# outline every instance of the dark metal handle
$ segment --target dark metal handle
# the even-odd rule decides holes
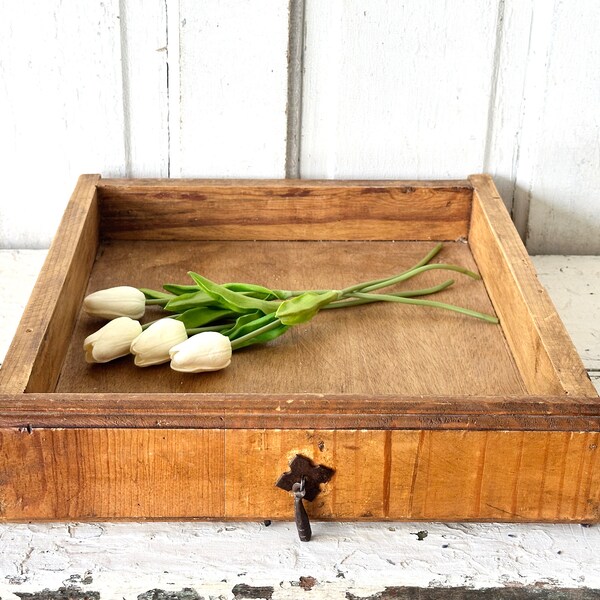
[[[304,479],[303,477],[300,483],[295,483],[292,488],[294,495],[295,521],[297,528],[299,537],[301,541],[306,542],[310,541],[312,534],[309,518],[303,504],[303,499],[306,492],[304,486]]]

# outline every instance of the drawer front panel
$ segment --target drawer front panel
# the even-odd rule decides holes
[[[89,429],[0,429],[0,520],[188,519],[201,518],[254,519],[294,519],[293,495],[274,485],[297,453],[336,472],[313,501],[304,503],[311,519],[463,520],[600,522],[600,492],[599,433],[593,432],[389,430],[161,429]]]

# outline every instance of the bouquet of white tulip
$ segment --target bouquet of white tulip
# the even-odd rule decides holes
[[[231,364],[232,351],[251,345],[270,341],[285,333],[290,327],[309,321],[321,310],[344,308],[375,302],[390,302],[428,306],[450,310],[493,323],[499,323],[496,317],[458,306],[420,298],[442,291],[455,283],[452,278],[434,287],[381,294],[374,292],[406,281],[426,271],[437,269],[455,271],[479,280],[479,275],[460,266],[430,262],[443,248],[439,243],[420,261],[408,270],[391,277],[364,282],[339,290],[274,290],[258,285],[243,283],[217,284],[194,272],[189,273],[194,285],[165,284],[162,291],[122,286],[96,292],[84,298],[83,308],[89,315],[115,319],[84,340],[85,359],[91,363],[107,362],[131,353],[137,366],[145,367],[170,361],[174,370],[191,373],[219,370]],[[136,319],[143,317],[146,305],[159,305],[169,316],[141,325]]]

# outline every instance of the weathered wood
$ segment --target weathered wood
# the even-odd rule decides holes
[[[60,429],[26,432],[0,429],[0,520],[52,519],[65,520],[115,519],[120,518],[138,519],[170,516],[185,517],[218,517],[224,514],[223,432],[207,430],[178,431],[97,429],[92,430]]]
[[[486,395],[523,393],[524,388],[499,326],[440,309],[383,303],[350,309],[324,311],[311,322],[294,328],[270,344],[236,352],[230,365],[226,370],[194,376],[177,373],[165,365],[139,370],[128,357],[107,365],[88,365],[82,359],[82,342],[103,323],[84,314],[78,321],[56,391],[65,392],[161,392],[328,393],[414,395],[472,394]],[[91,276],[87,293],[117,284],[157,288],[166,282],[188,283],[187,271],[194,270],[216,281],[248,281],[285,289],[344,287],[360,281],[389,276],[415,264],[434,246],[427,242],[174,242],[112,241],[102,245]],[[483,283],[456,273],[434,270],[422,274],[396,289],[415,289],[436,284],[453,277],[456,285],[435,296],[439,300],[487,312],[493,312]],[[467,243],[447,243],[435,260],[476,268]],[[151,311],[148,321],[158,317],[158,312]]]
[[[27,429],[50,428],[144,428],[171,429],[175,428],[228,429],[306,429],[308,425],[321,429],[384,429],[461,430],[580,431],[600,429],[600,406],[596,399],[571,397],[479,396],[432,397],[420,396],[383,396],[307,394],[222,394],[216,393],[176,394],[114,393],[110,394],[81,393],[77,394],[50,394],[0,395],[0,426]]]
[[[485,175],[474,175],[469,178],[474,186],[473,209],[469,239],[469,243],[495,309],[502,323],[506,339],[529,393],[555,395],[563,393],[583,396],[598,397],[596,392],[574,347],[547,293],[537,279],[535,270],[490,177]]]
[[[560,600],[564,599],[575,600],[596,600],[600,597],[597,589],[564,587],[553,586],[548,588],[543,588],[538,585],[530,586],[502,587],[487,587],[480,589],[474,589],[470,587],[439,587],[436,581],[436,587],[404,586],[387,586],[380,591],[364,596],[364,592],[356,594],[348,590],[344,596],[345,600],[485,600]]]
[[[563,256],[540,255],[531,257],[539,278],[550,296],[584,365],[592,378],[596,375],[600,376],[600,303],[598,299],[600,295],[600,256]]]
[[[436,431],[308,430],[302,431],[264,430],[171,430],[59,429],[24,431],[0,430],[0,503],[2,520],[130,518],[198,518],[202,517],[292,519],[293,510],[292,496],[273,485],[297,452],[337,471],[312,503],[306,503],[310,516],[317,519],[413,519],[594,522],[600,521],[600,467],[598,460],[599,432]]]
[[[95,186],[100,176],[94,175],[83,175],[79,179],[20,323],[0,373],[0,388],[3,392],[44,391],[52,390],[56,384],[75,321],[96,253],[98,240],[98,215]]]
[[[437,184],[278,182],[104,181],[90,175],[80,181],[23,320],[33,331],[19,331],[0,377],[0,507],[3,519],[293,518],[291,497],[273,485],[296,452],[335,469],[337,474],[308,509],[314,519],[392,519],[600,521],[600,475],[597,458],[600,405],[556,313],[535,278],[535,274],[489,178],[474,175],[474,211],[470,215],[472,188],[460,182]],[[82,341],[102,323],[78,312],[83,293],[119,284],[158,288],[164,281],[184,282],[190,268],[219,281],[253,281],[284,289],[339,287],[401,271],[418,261],[433,245],[417,241],[384,241],[393,226],[397,232],[420,211],[425,219],[451,214],[450,227],[470,224],[469,239],[447,243],[437,259],[481,270],[483,282],[462,278],[438,299],[501,316],[500,327],[444,311],[410,306],[376,305],[345,311],[327,311],[268,346],[237,353],[229,369],[191,377],[170,370],[167,365],[141,370],[126,357],[110,365],[87,365],[82,358]],[[232,208],[253,207],[258,220],[246,230],[266,235],[282,226],[290,238],[314,227],[323,234],[336,231],[335,219],[351,216],[344,226],[356,241],[236,240],[246,226]],[[225,219],[214,226],[220,240],[187,239],[202,221],[186,224],[183,212],[198,205],[225,206]],[[118,231],[118,218],[125,224],[118,234],[144,237],[143,227],[180,237],[175,240],[97,240],[101,226]],[[427,287],[446,278],[444,272],[428,271],[405,287]],[[377,210],[363,214],[359,190]],[[431,214],[430,207],[444,197],[450,204]],[[383,239],[367,241],[371,231],[385,232]],[[424,201],[421,206],[410,206],[409,197]],[[175,206],[171,223],[165,207]],[[191,218],[205,218],[202,209]],[[299,216],[309,206],[313,214]]]
[[[382,181],[331,182],[292,180],[253,181],[249,180],[147,180],[143,181],[103,180],[99,183],[102,237],[111,239],[180,240],[454,240],[467,235],[471,206],[472,189],[464,182],[406,182]]]

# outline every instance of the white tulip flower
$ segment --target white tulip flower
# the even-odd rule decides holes
[[[187,339],[187,334],[185,326],[183,322],[170,318],[164,318],[152,324],[135,339],[131,344],[131,351],[135,356],[135,365],[142,367],[149,366],[168,362],[170,358],[169,353],[170,349]]]
[[[91,294],[86,297],[83,302],[83,308],[88,315],[111,319],[118,317],[129,317],[133,319],[138,319],[144,315],[145,309],[145,297],[143,293],[136,288],[128,286],[119,286],[97,291]]]
[[[170,350],[171,368],[177,371],[191,373],[221,370],[231,363],[232,349],[229,338],[217,332],[206,331],[193,336],[184,342],[175,346]]]
[[[91,363],[105,363],[117,358],[124,356],[130,353],[130,347],[133,340],[142,332],[142,328],[139,322],[126,317],[119,317],[109,322],[100,329],[86,338],[83,345],[85,353],[86,362]]]

